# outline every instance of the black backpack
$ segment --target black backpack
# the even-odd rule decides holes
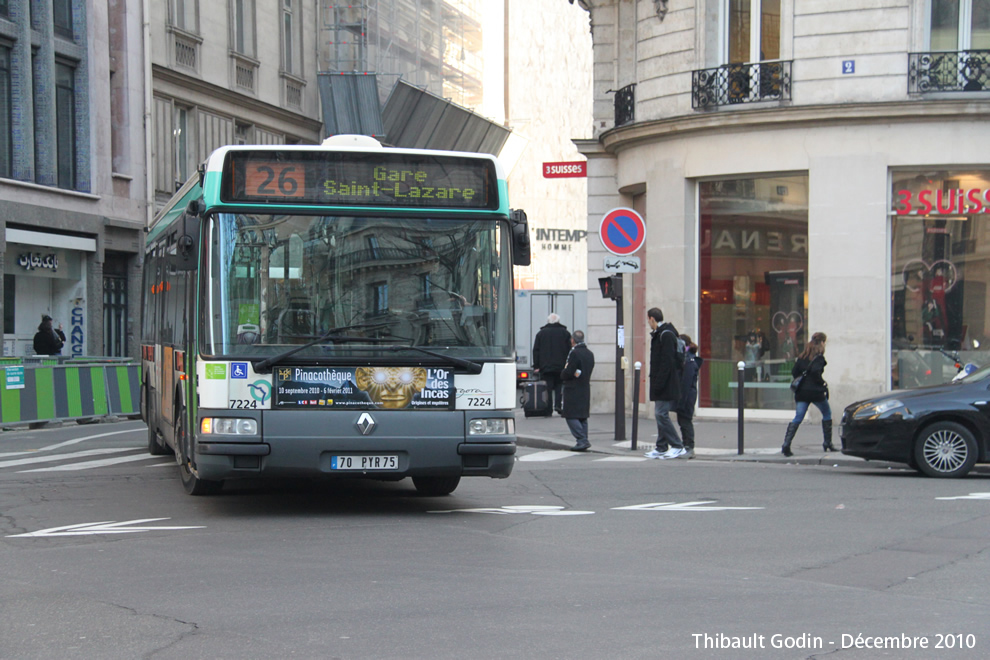
[[[687,360],[687,346],[683,339],[681,339],[679,335],[670,329],[662,331],[665,333],[669,332],[675,336],[676,345],[675,354],[675,366],[679,371],[683,370]]]

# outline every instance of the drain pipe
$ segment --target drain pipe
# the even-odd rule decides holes
[[[145,230],[149,230],[154,214],[154,210],[153,149],[153,126],[152,119],[153,97],[151,26],[150,18],[151,8],[151,0],[142,0],[142,24],[144,67],[144,112],[143,121],[145,141],[145,183],[146,209]],[[140,252],[143,261],[143,245]]]

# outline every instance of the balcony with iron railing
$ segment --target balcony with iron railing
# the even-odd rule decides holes
[[[618,90],[614,90],[614,126],[617,127],[635,122],[635,91],[636,83],[632,83]]]
[[[761,62],[749,64],[728,64],[713,68],[693,71],[692,76],[692,108],[697,109],[709,109],[727,105],[763,102],[782,102],[791,100],[791,60],[779,60],[769,62]]]
[[[974,92],[990,90],[990,50],[970,50],[954,52],[908,53],[908,94],[924,94],[948,92]]]

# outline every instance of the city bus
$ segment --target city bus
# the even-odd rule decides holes
[[[515,457],[516,377],[513,330],[513,265],[529,265],[530,247],[526,213],[508,209],[506,175],[497,158],[487,154],[388,148],[368,136],[342,135],[308,146],[227,146],[216,150],[152,221],[147,237],[143,279],[141,412],[148,427],[148,451],[154,455],[174,454],[183,488],[191,495],[216,494],[228,480],[251,478],[359,478],[397,481],[409,476],[417,492],[431,497],[452,493],[463,476],[509,477]]]

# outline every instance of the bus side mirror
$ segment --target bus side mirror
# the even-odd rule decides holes
[[[531,245],[528,227],[528,221],[525,211],[521,210],[511,210],[510,214],[513,248],[513,265],[528,266],[531,264]]]
[[[179,235],[176,241],[176,252],[171,258],[173,267],[179,271],[193,271],[198,268],[199,254],[198,246],[201,221],[199,214],[200,210],[199,206],[193,207],[201,202],[194,201],[190,203],[179,224]]]

